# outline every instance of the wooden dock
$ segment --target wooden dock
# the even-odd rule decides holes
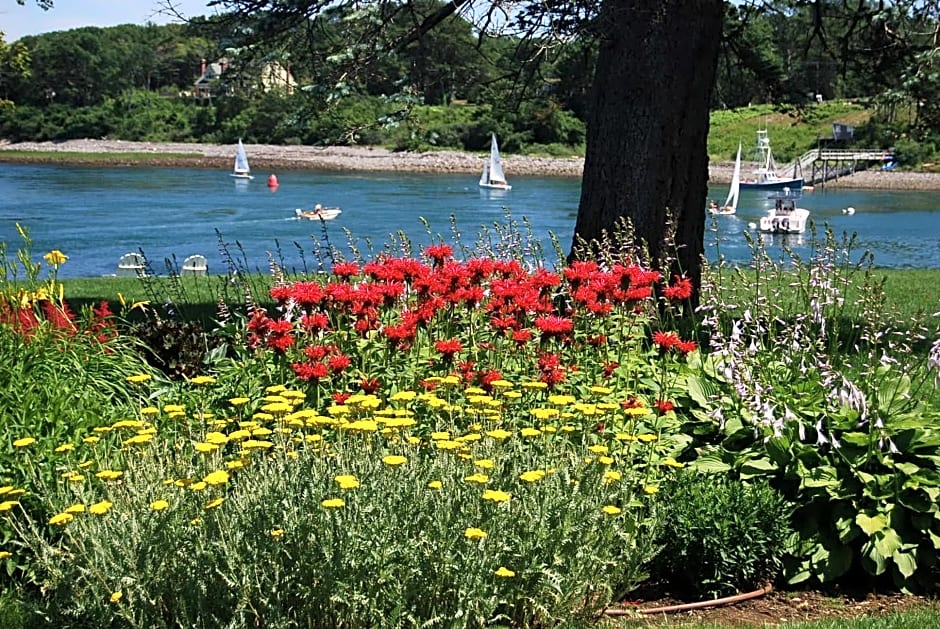
[[[825,186],[825,182],[836,178],[854,173],[862,165],[868,168],[872,163],[885,164],[893,161],[893,156],[890,152],[879,149],[839,149],[817,148],[804,153],[798,160],[779,169],[780,172],[802,172],[806,185],[815,185],[820,184]]]

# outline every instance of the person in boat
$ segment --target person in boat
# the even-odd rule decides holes
[[[321,204],[317,202],[314,209],[314,213],[318,214],[318,215],[322,212],[323,208]]]

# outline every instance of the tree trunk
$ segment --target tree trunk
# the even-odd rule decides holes
[[[614,229],[625,216],[632,223],[637,241],[648,247],[653,263],[665,273],[684,272],[698,288],[704,247],[705,208],[708,174],[707,137],[709,126],[709,100],[715,76],[723,18],[723,0],[604,0],[598,22],[600,44],[587,131],[587,145],[580,203],[571,258],[586,257],[575,249],[580,241],[614,237],[614,245],[622,244]],[[666,228],[670,215],[675,219],[675,243],[667,242],[671,230]]]

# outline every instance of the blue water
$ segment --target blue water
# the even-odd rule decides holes
[[[266,186],[267,172],[248,182],[233,181],[225,171],[160,168],[103,168],[60,166],[5,165],[0,171],[0,238],[13,253],[19,245],[16,222],[29,229],[35,258],[54,248],[70,256],[59,277],[84,277],[114,274],[120,255],[143,250],[157,273],[166,273],[165,259],[200,253],[208,257],[210,272],[226,272],[219,236],[234,257],[244,260],[248,270],[267,272],[271,255],[291,271],[316,268],[315,249],[327,241],[348,254],[350,240],[365,255],[382,248],[400,231],[417,247],[439,237],[453,243],[452,215],[464,246],[473,246],[482,227],[505,222],[507,209],[514,220],[527,222],[549,261],[556,260],[549,236],[554,233],[564,250],[570,246],[579,200],[580,180],[572,178],[513,177],[511,192],[479,190],[474,175],[379,173],[345,174],[305,171],[278,172],[280,187],[273,191]],[[940,268],[940,193],[845,191],[807,193],[802,202],[819,226],[826,222],[837,232],[857,232],[859,248],[873,250],[878,266]],[[731,262],[745,262],[751,258],[743,233],[770,207],[761,193],[742,192],[738,215],[708,219],[720,231],[706,233],[707,254],[713,261],[719,254]],[[326,236],[318,222],[294,220],[294,207],[310,208],[317,202],[342,208],[343,214],[327,224]],[[798,251],[809,249],[810,235],[789,238],[786,243]],[[778,238],[766,240],[770,251],[779,251],[783,243]],[[714,187],[708,196],[723,200],[725,187]],[[855,206],[855,215],[843,215],[841,208]],[[500,240],[492,230],[487,240]]]

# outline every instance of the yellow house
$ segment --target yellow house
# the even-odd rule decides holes
[[[277,62],[270,61],[263,64],[254,81],[245,81],[248,77],[247,71],[236,71],[227,58],[220,58],[217,62],[207,64],[205,60],[202,61],[201,72],[193,87],[193,97],[208,98],[222,94],[232,94],[238,91],[248,93],[256,89],[266,92],[278,91],[285,94],[293,94],[298,84],[288,68]],[[223,75],[231,75],[235,76],[226,76],[229,80],[223,81]]]

